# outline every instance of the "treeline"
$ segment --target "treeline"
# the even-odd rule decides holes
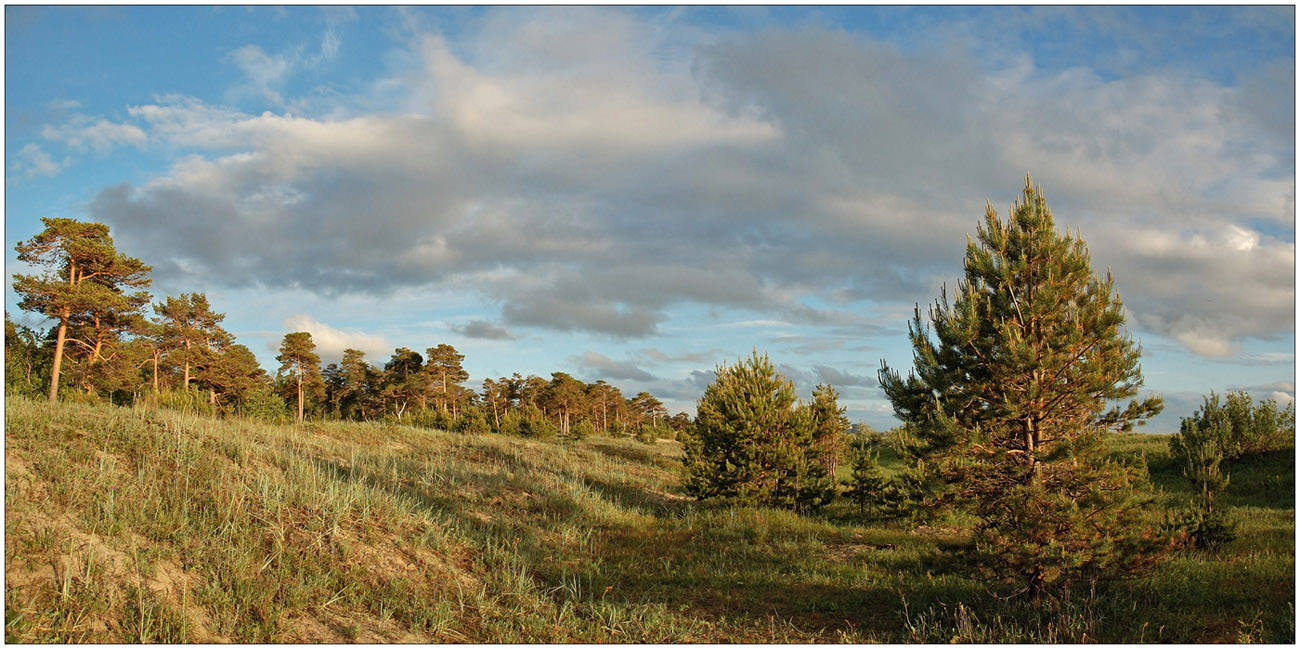
[[[371,365],[360,350],[347,349],[340,363],[322,368],[309,332],[287,333],[277,358],[282,364],[271,377],[248,348],[237,342],[203,293],[186,293],[154,303],[147,289],[151,267],[116,251],[107,225],[46,217],[43,232],[16,245],[19,260],[43,269],[38,275],[13,275],[21,309],[53,319],[56,324],[43,331],[15,324],[5,312],[6,393],[27,396],[83,400],[189,408],[220,415],[240,415],[271,421],[314,419],[393,420],[441,428],[546,437],[555,435],[634,434],[644,439],[675,436],[691,421],[684,412],[670,417],[660,401],[645,391],[628,398],[603,380],[589,385],[562,372],[554,372],[549,380],[533,375],[484,380],[481,394],[462,385],[469,377],[462,365],[464,356],[447,343],[427,348],[424,355],[402,346],[381,368]]]
[[[298,417],[356,420],[391,419],[429,427],[470,432],[496,432],[538,437],[566,436],[578,439],[596,433],[616,435],[633,434],[643,438],[673,438],[691,422],[686,412],[669,417],[661,401],[645,391],[626,398],[618,388],[602,380],[588,384],[563,372],[553,372],[549,380],[535,375],[484,379],[481,393],[462,385],[469,377],[462,365],[464,356],[448,343],[427,348],[424,355],[405,347],[397,348],[381,369],[369,363],[361,350],[345,349],[341,363],[321,367],[309,333],[297,332],[285,335],[278,358],[282,364],[275,380],[280,395],[299,410]]]

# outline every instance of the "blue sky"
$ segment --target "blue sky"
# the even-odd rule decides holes
[[[43,215],[108,222],[120,249],[153,265],[155,297],[202,290],[227,317],[224,324],[274,372],[274,351],[285,332],[311,330],[327,362],[351,345],[380,366],[396,348],[452,344],[465,354],[471,387],[504,374],[563,372],[661,396],[672,411],[692,411],[716,364],[765,350],[807,395],[818,381],[837,386],[851,418],[885,428],[895,423],[874,379],[880,362],[909,367],[906,324],[916,302],[926,306],[960,276],[963,247],[989,201],[1002,213],[1032,172],[1061,224],[1082,230],[1098,270],[1112,269],[1126,305],[1130,330],[1143,343],[1147,388],[1166,395],[1166,411],[1150,428],[1171,432],[1209,390],[1248,389],[1260,397],[1295,397],[1294,10],[1290,7],[700,7],[696,8],[5,7],[6,269],[16,272],[13,244],[38,232]],[[39,324],[6,286],[6,307],[19,322]]]

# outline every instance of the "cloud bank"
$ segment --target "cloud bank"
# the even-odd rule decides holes
[[[90,203],[90,218],[110,223],[124,248],[155,260],[155,272],[240,287],[303,288],[327,295],[427,286],[469,288],[499,306],[503,325],[635,339],[655,335],[679,303],[745,309],[767,318],[843,327],[868,305],[926,303],[959,275],[965,233],[972,232],[988,199],[1004,214],[1027,170],[1041,183],[1062,227],[1078,228],[1092,247],[1096,270],[1113,269],[1133,325],[1171,337],[1198,355],[1227,355],[1248,338],[1274,338],[1294,332],[1294,140],[1283,136],[1294,109],[1294,81],[1283,63],[1265,64],[1234,87],[1170,71],[1111,79],[1077,67],[1048,73],[1021,54],[989,70],[961,48],[910,51],[844,31],[811,27],[730,34],[682,46],[671,30],[617,10],[491,11],[459,48],[434,32],[415,35],[408,46],[417,68],[398,70],[375,87],[401,88],[392,111],[352,113],[337,105],[327,116],[251,115],[176,95],[129,109],[132,124],[99,128],[106,143],[160,142],[186,152],[166,173],[145,183],[105,188]],[[283,71],[260,49],[234,56],[257,92],[278,92]],[[504,339],[511,331],[483,320],[462,326],[465,336]],[[90,131],[51,133],[97,147]],[[33,171],[52,166],[32,151],[26,160]]]

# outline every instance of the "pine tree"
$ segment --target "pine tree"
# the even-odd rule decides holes
[[[441,344],[426,349],[426,360],[425,371],[428,376],[427,388],[437,393],[438,397],[439,408],[444,411],[448,410],[449,405],[454,406],[456,402],[453,397],[455,385],[468,379],[470,375],[461,367],[465,355],[458,353],[453,346],[446,344]]]
[[[760,357],[755,350],[752,357],[729,367],[725,363],[716,370],[717,377],[697,403],[697,415],[692,431],[683,438],[685,473],[684,486],[687,493],[701,499],[717,498],[737,504],[762,505],[799,510],[814,509],[824,505],[834,496],[834,486],[822,468],[816,447],[812,444],[813,419],[811,410],[797,403],[793,383],[778,373],[766,355]]]
[[[56,403],[62,363],[70,325],[94,334],[88,340],[74,339],[82,344],[86,366],[93,365],[99,360],[108,332],[121,332],[129,327],[132,318],[150,299],[144,291],[130,291],[147,287],[151,281],[147,276],[151,268],[140,261],[117,253],[107,225],[62,218],[41,218],[46,228],[31,239],[17,244],[18,260],[43,267],[44,271],[40,276],[15,274],[13,288],[20,297],[19,308],[40,313],[58,322],[49,387],[49,402]]]
[[[428,377],[422,371],[424,359],[416,352],[406,347],[397,348],[384,368],[383,391],[384,399],[392,399],[399,418],[404,414],[413,399],[417,397],[423,399],[428,383]]]
[[[205,294],[201,293],[182,294],[178,297],[167,297],[164,302],[154,305],[154,311],[163,325],[169,359],[172,364],[183,367],[182,388],[188,390],[194,377],[194,368],[208,364],[210,356],[221,348],[233,342],[233,337],[220,326],[226,315],[213,311]]]
[[[293,332],[285,335],[280,348],[280,354],[275,358],[282,363],[280,371],[289,373],[290,381],[295,393],[297,405],[297,421],[302,422],[304,418],[304,410],[305,396],[324,397],[324,384],[320,372],[320,357],[314,353],[315,346],[309,332]]]
[[[859,513],[865,513],[866,506],[880,503],[884,498],[884,493],[888,482],[879,465],[877,453],[864,445],[860,445],[855,454],[851,479],[847,483],[849,488],[845,495],[859,505]]]
[[[379,374],[365,359],[365,352],[350,348],[344,350],[337,376],[338,383],[335,394],[336,406],[341,416],[348,419],[366,418],[375,407],[375,394],[379,381]]]
[[[1050,587],[1149,570],[1172,541],[1139,523],[1136,503],[1145,485],[1145,467],[1114,462],[1103,442],[1109,432],[1124,431],[1161,410],[1160,398],[1134,399],[1142,383],[1139,347],[1125,331],[1123,308],[1109,272],[1103,281],[1092,273],[1087,246],[1077,235],[1059,234],[1040,190],[1027,177],[1024,191],[1004,222],[989,205],[977,241],[968,241],[964,275],[950,304],[945,291],[929,313],[934,339],[922,321],[919,306],[909,328],[916,368],[905,380],[883,363],[879,381],[898,415],[915,436],[914,454],[949,487],[931,494],[932,503],[952,503],[970,508],[980,521],[975,533],[974,562],[988,578],[1015,585],[1036,599]]]
[[[845,415],[846,409],[838,406],[838,392],[829,385],[820,384],[814,389],[811,407],[814,421],[813,442],[817,447],[826,476],[834,476],[844,448],[844,434],[850,427],[849,421]]]

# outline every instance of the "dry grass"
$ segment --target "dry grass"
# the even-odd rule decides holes
[[[961,530],[863,522],[845,504],[816,519],[778,511],[723,508],[687,501],[678,490],[677,444],[598,438],[575,443],[551,443],[372,424],[273,426],[160,411],[65,404],[57,407],[13,397],[6,403],[6,639],[16,642],[691,642],[1061,641],[1248,640],[1289,641],[1294,637],[1294,510],[1259,497],[1250,477],[1235,480],[1247,533],[1220,555],[1180,557],[1159,575],[1104,594],[1085,605],[1043,614],[994,601],[946,561],[940,547]],[[1282,480],[1276,462],[1257,468],[1260,479]],[[1145,440],[1126,453],[1160,449]]]

